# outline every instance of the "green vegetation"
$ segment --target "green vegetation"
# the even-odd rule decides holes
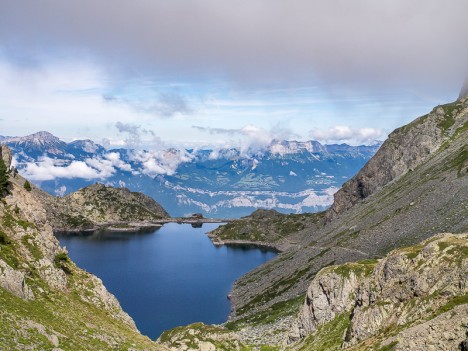
[[[271,300],[277,296],[279,296],[294,287],[297,283],[303,279],[307,279],[311,278],[314,272],[312,271],[310,266],[307,266],[302,269],[297,271],[289,277],[285,279],[281,279],[275,282],[268,287],[263,293],[258,295],[246,304],[241,307],[237,312],[240,316],[241,315],[249,311],[255,306],[266,303]]]
[[[38,260],[43,258],[43,254],[42,253],[36,244],[34,243],[33,238],[31,235],[25,235],[21,240],[21,241],[25,247],[26,246],[35,259]]]
[[[268,324],[273,323],[282,318],[293,315],[296,315],[300,307],[304,301],[304,295],[300,295],[291,299],[279,302],[274,304],[267,309],[256,314],[248,316],[244,318],[234,321],[226,323],[225,327],[230,330],[236,330],[240,328],[244,325],[264,325]]]
[[[343,336],[350,324],[350,313],[343,313],[334,318],[333,320],[319,327],[317,332],[307,337],[303,342],[299,350],[302,351],[327,351],[340,350]]]
[[[289,235],[302,230],[311,225],[318,223],[324,216],[326,212],[301,214],[282,214],[275,211],[263,210],[257,210],[249,216],[242,219],[231,222],[214,230],[213,233],[218,238],[222,240],[245,240],[255,242],[276,242]]]
[[[126,350],[133,348],[152,350],[157,349],[147,338],[141,335],[123,323],[113,318],[110,313],[89,303],[85,302],[74,292],[68,294],[50,291],[41,294],[38,290],[35,291],[36,299],[31,301],[25,301],[0,288],[0,304],[2,308],[0,315],[0,350],[25,350],[29,349],[50,350],[55,347],[52,336],[57,336],[60,348],[64,350]],[[16,335],[21,335],[21,337],[10,337]]]
[[[7,245],[11,244],[11,242],[7,235],[2,231],[0,231],[0,245]]]
[[[71,262],[68,256],[65,252],[60,252],[62,253],[58,253],[54,258],[54,264],[56,268],[59,268],[63,270],[67,275],[71,275],[72,274],[72,270],[70,269],[69,264]]]
[[[86,218],[82,215],[80,214],[76,215],[72,215],[65,213],[61,213],[61,218],[66,225],[71,227],[74,228],[82,228],[84,229],[91,228],[94,226],[93,222]]]
[[[347,263],[340,265],[326,268],[326,272],[331,271],[337,274],[346,278],[349,278],[352,271],[357,277],[364,276],[362,277],[369,276],[373,271],[375,266],[378,261],[369,259],[354,263]]]
[[[468,294],[465,294],[460,296],[456,296],[452,298],[445,304],[436,311],[436,315],[439,315],[446,312],[451,310],[455,307],[459,305],[468,304]]]
[[[24,189],[30,192],[32,189],[31,185],[27,179],[24,183],[23,188],[24,186]]]
[[[8,171],[4,160],[0,156],[0,197],[4,195],[4,194],[8,192],[9,180],[8,175]]]
[[[397,345],[398,343],[398,341],[394,341],[384,346],[380,347],[377,351],[393,351]]]
[[[192,349],[199,349],[200,342],[210,343],[214,346],[216,350],[231,351],[233,350],[248,351],[252,350],[252,348],[239,341],[232,335],[230,331],[216,326],[208,325],[201,323],[196,323],[186,326],[177,327],[162,333],[158,341],[168,346],[179,349],[183,345],[185,345]]]

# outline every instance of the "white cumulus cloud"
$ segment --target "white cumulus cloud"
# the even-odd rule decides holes
[[[361,144],[370,144],[375,143],[376,140],[383,140],[388,136],[382,129],[374,128],[355,128],[343,125],[337,125],[325,130],[316,128],[309,131],[309,135],[312,139],[317,140],[323,143],[346,143],[354,145]]]
[[[57,178],[74,179],[74,178],[91,179],[99,179],[104,180],[114,175],[117,169],[125,171],[132,171],[131,166],[120,159],[119,153],[110,153],[101,158],[88,158],[83,161],[68,161],[58,160],[43,156],[36,162],[27,163],[25,167],[19,171],[23,176],[34,181],[42,181],[53,180]]]

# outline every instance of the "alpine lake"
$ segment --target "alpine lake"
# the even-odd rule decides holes
[[[232,246],[214,246],[206,234],[221,224],[206,223],[200,228],[195,228],[188,224],[169,223],[159,228],[134,233],[124,232],[99,232],[77,235],[57,234],[60,244],[66,247],[72,260],[81,268],[86,270],[101,278],[108,290],[116,296],[124,310],[133,318],[139,330],[152,339],[156,339],[163,331],[179,326],[199,322],[210,324],[221,324],[227,320],[231,307],[227,297],[235,280],[244,274],[274,257],[276,253],[270,250],[252,247]]]

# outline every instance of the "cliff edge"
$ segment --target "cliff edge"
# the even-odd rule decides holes
[[[460,99],[452,103],[435,107],[429,114],[418,118],[410,124],[397,129],[390,134],[388,138],[370,161],[334,195],[334,201],[326,215],[327,220],[330,221],[349,209],[355,204],[373,194],[379,189],[396,179],[413,170],[428,160],[441,146],[452,138],[459,127],[466,125],[468,118],[468,85],[465,85],[460,94]]]

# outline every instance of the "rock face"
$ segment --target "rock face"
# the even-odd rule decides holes
[[[358,269],[353,269],[354,264],[347,264],[344,266],[338,267],[334,266],[323,270],[317,275],[307,290],[305,303],[302,307],[299,316],[299,321],[294,327],[290,335],[290,340],[296,340],[316,331],[320,326],[329,322],[339,315],[348,312],[353,304],[357,287],[359,282],[357,274]],[[348,274],[339,274],[338,269],[345,272]]]
[[[341,340],[337,343],[344,349],[353,348],[361,350],[375,349],[377,339],[381,345],[392,345],[392,350],[428,350],[431,345],[436,350],[455,350],[465,341],[468,328],[468,234],[455,235],[451,234],[441,234],[430,239],[417,246],[395,250],[383,259],[375,263],[370,261],[326,268],[317,274],[310,286],[296,324],[290,333],[290,342],[309,335],[320,337],[322,330],[336,319],[346,316],[347,324]]]
[[[0,153],[1,157],[4,161],[7,169],[10,169],[12,161],[12,154],[11,149],[4,145],[1,145],[0,148]]]
[[[202,323],[195,323],[190,325],[181,327],[177,327],[168,331],[163,332],[158,341],[169,348],[172,351],[178,351],[182,350],[193,351],[197,350],[202,351],[233,350],[240,351],[244,350],[247,351],[252,349],[247,345],[239,341],[239,337],[234,333],[222,328],[215,326],[206,325]]]
[[[416,168],[430,158],[432,154],[440,148],[444,142],[450,139],[457,126],[462,125],[468,121],[467,103],[465,98],[461,96],[466,94],[463,89],[459,100],[451,104],[437,107],[430,113],[417,119],[413,122],[392,132],[376,154],[367,164],[334,195],[334,203],[327,212],[327,219],[331,220],[351,207],[359,201],[366,198],[393,180]]]
[[[0,286],[6,290],[21,298],[26,300],[30,300],[34,299],[34,295],[29,287],[26,282],[24,273],[15,270],[11,267],[4,261],[0,259]]]

